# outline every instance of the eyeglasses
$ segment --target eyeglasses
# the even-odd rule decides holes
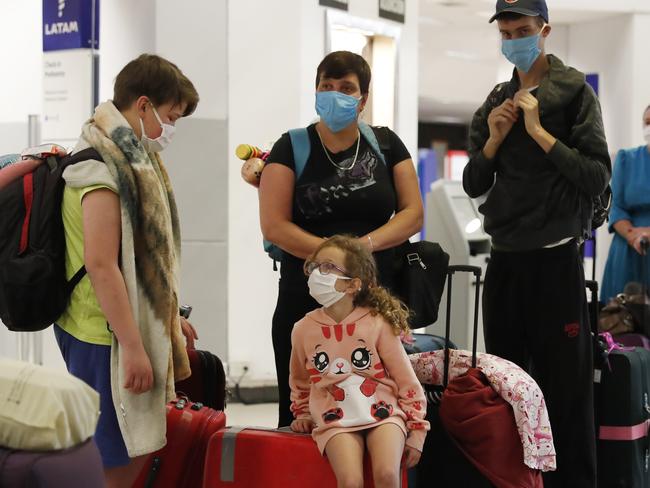
[[[319,263],[315,261],[306,261],[304,267],[304,271],[307,276],[311,275],[314,270],[319,269],[322,275],[326,275],[330,274],[336,270],[345,276],[347,276],[347,272],[339,267],[332,263],[327,262]]]

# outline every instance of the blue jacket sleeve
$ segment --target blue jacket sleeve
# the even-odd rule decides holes
[[[631,216],[625,207],[624,189],[627,183],[626,160],[626,154],[625,150],[620,150],[617,155],[614,166],[611,185],[612,189],[612,202],[609,215],[608,229],[610,233],[614,232],[614,224],[619,221],[624,220],[631,220]]]

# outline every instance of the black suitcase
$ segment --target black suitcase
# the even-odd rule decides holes
[[[427,399],[427,414],[426,418],[430,423],[430,430],[426,437],[421,458],[413,473],[409,472],[409,487],[424,488],[432,486],[443,488],[461,487],[474,488],[493,488],[494,486],[467,458],[446,433],[439,416],[439,408],[444,386],[423,385]],[[447,293],[447,310],[445,338],[438,349],[444,348],[444,341],[449,341],[450,331],[451,289],[452,276],[457,272],[471,272],[476,277],[473,349],[474,365],[476,360],[476,349],[478,329],[478,307],[480,296],[480,283],[481,269],[477,267],[465,266],[449,266],[448,270]],[[447,373],[443,384],[447,385]],[[450,341],[448,347],[453,347]],[[449,372],[446,366],[445,373]]]
[[[596,367],[594,376],[595,412],[597,438],[598,486],[605,488],[650,488],[650,439],[647,434],[650,420],[650,351],[639,347],[608,350],[609,346],[601,340],[596,343],[597,353],[595,360]],[[597,322],[597,300],[592,300],[590,315],[593,330]],[[597,283],[587,282],[593,297],[597,297]]]
[[[188,349],[188,356],[192,375],[188,378],[184,380],[176,382],[175,386],[177,394],[186,396],[194,402],[199,402],[206,406],[216,410],[224,410],[226,405],[226,379],[225,372],[222,361],[215,355],[208,351]]]

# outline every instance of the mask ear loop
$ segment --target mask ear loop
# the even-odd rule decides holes
[[[359,280],[360,283],[359,286],[354,285],[354,289],[353,292],[355,295],[359,293],[360,293],[363,288],[363,283],[362,283],[360,278],[348,278],[352,281],[353,280]],[[352,282],[350,282],[348,286],[352,285]]]
[[[162,129],[163,126],[163,123],[155,107],[151,101],[149,101],[149,105],[150,104],[154,114]]]
[[[550,25],[548,23],[544,23],[544,24],[541,29],[539,34],[541,38],[545,38],[544,37],[543,33],[545,28]]]

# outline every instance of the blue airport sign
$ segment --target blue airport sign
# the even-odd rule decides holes
[[[43,51],[50,51],[85,48],[99,48],[99,0],[42,0],[43,10]],[[93,33],[95,41],[93,47]]]

